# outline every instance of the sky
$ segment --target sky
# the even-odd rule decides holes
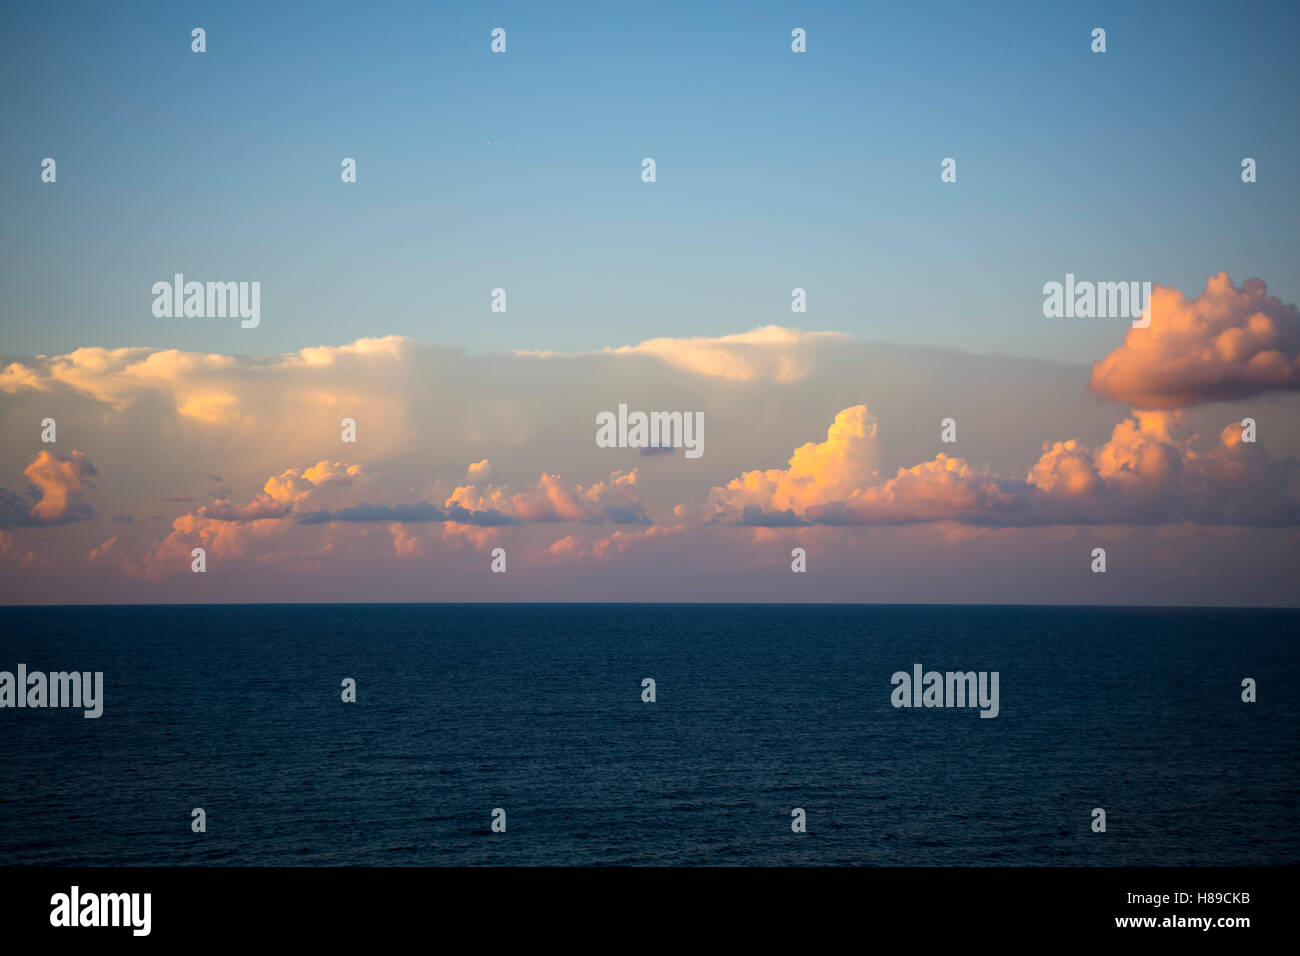
[[[1300,560],[1297,395],[1300,384],[1297,6],[1277,3],[926,4],[713,2],[653,4],[65,4],[0,10],[0,244],[0,602],[319,600],[757,600],[1294,605]],[[597,446],[596,415],[619,407],[703,413],[706,440],[701,457]],[[1045,317],[1043,285],[1066,278],[1154,284],[1153,320]],[[179,272],[189,280],[260,282],[260,320],[155,316],[153,286]],[[487,570],[494,546],[510,555],[505,575]],[[206,548],[208,571],[190,572],[192,547]],[[808,573],[791,573],[792,548],[806,549]],[[1093,548],[1107,548],[1107,573],[1091,572]],[[356,183],[340,181],[342,158],[356,159]],[[357,442],[341,441],[342,418],[357,421]],[[206,29],[206,52],[191,51],[192,28]],[[807,52],[791,51],[793,28],[806,30]],[[956,159],[956,182],[940,181],[943,159]],[[807,311],[791,312],[792,289],[805,289]],[[940,421],[952,416],[957,442],[942,442]],[[1106,29],[1106,52],[1091,51],[1093,28]],[[43,158],[56,159],[56,182],[41,181]],[[506,53],[490,50],[495,27],[506,30]]]

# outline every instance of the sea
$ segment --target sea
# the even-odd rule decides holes
[[[864,605],[324,604],[320,605],[0,607],[0,670],[103,672],[103,716],[88,720],[79,709],[0,708],[0,865],[727,866],[946,865],[1113,866],[1292,865],[1300,862],[1300,694],[1300,611],[1296,610]],[[977,707],[895,707],[892,674],[924,670],[999,673],[998,714],[986,719]],[[1245,680],[1254,681],[1255,701],[1242,700]]]

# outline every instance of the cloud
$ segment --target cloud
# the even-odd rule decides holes
[[[510,507],[515,515],[527,521],[582,521],[591,517],[578,498],[582,486],[570,486],[558,475],[543,473],[532,487],[510,497]]]
[[[15,393],[28,389],[51,392],[63,387],[118,409],[124,408],[144,391],[166,388],[174,392],[178,406],[190,403],[193,410],[208,413],[217,402],[204,401],[209,397],[218,398],[205,385],[217,373],[233,371],[240,362],[233,356],[150,349],[146,347],[115,348],[86,347],[60,356],[39,356],[25,364],[13,362],[6,369],[2,380],[5,391]]]
[[[0,391],[9,394],[15,394],[22,391],[34,391],[47,392],[51,390],[52,386],[37,370],[23,365],[17,362],[10,362],[0,373]]]
[[[84,500],[84,493],[93,485],[92,478],[98,473],[85,454],[75,450],[67,457],[43,449],[32,460],[22,473],[32,483],[28,499],[0,487],[0,527],[59,524],[90,519],[95,515],[94,508]]]
[[[130,557],[119,543],[117,536],[113,536],[101,544],[90,549],[88,556],[92,562],[105,562],[116,566],[129,576],[138,577],[144,573],[141,564]]]
[[[407,358],[415,346],[411,340],[402,336],[391,335],[378,338],[361,338],[349,344],[335,347],[325,346],[306,348],[282,358],[279,363],[286,367],[303,366],[319,368],[344,364],[350,361],[378,359],[386,363],[397,363]]]
[[[367,535],[367,525],[385,525],[396,557],[419,557],[434,538],[412,526],[440,524],[443,541],[482,549],[502,528],[556,522],[639,525],[654,531],[637,495],[638,472],[614,471],[607,480],[587,486],[568,483],[559,475],[543,473],[536,482],[516,492],[505,486],[460,486],[441,506],[430,501],[378,503],[350,500],[375,478],[356,465],[324,460],[308,467],[287,469],[265,481],[262,491],[246,501],[217,500],[174,519],[170,534],[151,548],[138,564],[131,562],[116,539],[104,543],[91,555],[96,561],[111,558],[129,574],[141,573],[155,578],[182,571],[192,546],[204,546],[213,557],[267,560],[279,556],[292,563],[307,545],[300,532],[328,526],[340,529],[359,526],[357,533]],[[312,545],[312,555],[326,555],[333,549],[333,539],[326,537]],[[594,553],[603,554],[616,544],[596,542]],[[318,567],[314,561],[294,567]]]
[[[6,528],[16,526],[36,523],[31,516],[32,503],[21,496],[4,488],[0,488],[0,528]]]
[[[192,513],[199,518],[235,522],[285,518],[305,511],[309,504],[323,504],[327,498],[336,499],[366,477],[361,466],[322,459],[314,465],[303,468],[290,468],[266,480],[260,492],[248,501],[236,503],[225,497],[217,497]],[[188,498],[170,500],[194,500]]]
[[[707,502],[716,522],[771,528],[805,525],[900,524],[951,521],[990,526],[1195,523],[1217,525],[1279,526],[1300,524],[1296,482],[1300,471],[1295,460],[1270,461],[1258,442],[1243,442],[1241,424],[1227,425],[1209,450],[1199,450],[1185,411],[1140,411],[1114,426],[1110,440],[1093,450],[1076,439],[1046,443],[1025,479],[1002,477],[942,453],[885,481],[872,481],[876,425],[865,406],[854,406],[839,412],[825,442],[804,444],[790,457],[790,468],[747,472],[710,492]]]
[[[31,509],[32,517],[46,523],[87,519],[95,513],[90,505],[80,500],[82,493],[92,485],[91,478],[98,473],[83,453],[74,450],[70,456],[64,457],[42,450],[23,472],[39,492],[41,498]]]
[[[773,528],[803,526],[811,523],[797,515],[792,508],[788,508],[783,511],[765,511],[761,505],[753,504],[746,504],[743,509],[738,523],[744,525],[759,528]]]
[[[489,526],[468,524],[456,521],[446,521],[440,525],[442,540],[459,550],[467,547],[480,552],[490,544],[498,540],[502,526],[498,525]]]
[[[1300,310],[1268,295],[1264,281],[1248,278],[1239,289],[1234,287],[1226,271],[1209,278],[1204,291],[1191,300],[1177,290],[1157,286],[1152,289],[1151,326],[1127,329],[1124,344],[1093,365],[1089,387],[1103,396],[1141,408],[1176,409],[1203,403],[1248,397],[1272,391],[1300,390]]]
[[[12,534],[0,529],[0,557],[13,560],[21,567],[31,567],[41,563],[36,550],[22,548]]]
[[[808,517],[814,521],[827,524],[860,524],[903,523],[949,520],[989,520],[1000,516],[1007,517],[1025,506],[1025,496],[1018,484],[972,467],[967,461],[940,453],[935,459],[906,469],[900,469],[895,477],[883,483],[854,490],[845,501],[808,508]]]
[[[407,531],[402,523],[394,523],[389,525],[388,529],[392,537],[395,555],[406,557],[417,557],[423,554],[423,543],[420,537]]]
[[[1030,502],[1041,523],[1110,523],[1153,524],[1180,522],[1211,525],[1280,526],[1300,524],[1300,503],[1297,499],[1298,464],[1294,459],[1270,460],[1259,442],[1242,442],[1242,426],[1237,422],[1224,427],[1208,450],[1199,450],[1186,411],[1138,411],[1114,427],[1110,440],[1091,452],[1076,441],[1044,444],[1044,452],[1026,479],[1034,495]]]
[[[602,513],[611,523],[627,525],[651,525],[652,521],[640,506],[610,505],[602,508]]]
[[[138,565],[128,562],[123,546],[115,539],[100,546],[91,556],[95,561],[110,558],[129,573],[143,573],[153,577],[179,572],[192,546],[203,546],[215,557],[268,559],[279,554],[289,560],[297,553],[284,543],[293,540],[301,550],[306,540],[295,529],[360,526],[359,534],[368,534],[365,525],[385,525],[397,557],[419,557],[431,539],[410,526],[440,524],[443,540],[482,547],[502,528],[534,523],[565,522],[651,526],[637,495],[637,472],[614,471],[607,480],[587,486],[568,483],[559,475],[543,473],[536,482],[516,492],[505,486],[460,486],[440,505],[429,501],[372,503],[355,499],[377,478],[357,465],[323,459],[314,465],[284,470],[266,480],[261,491],[245,501],[219,499],[175,518],[169,535],[149,549]],[[312,555],[324,555],[333,548],[328,536],[313,545]]]
[[[828,429],[826,442],[809,442],[795,449],[788,461],[789,468],[748,471],[709,493],[707,505],[721,517],[743,513],[751,506],[766,512],[804,512],[811,506],[845,500],[856,489],[866,486],[875,475],[878,458],[877,423],[865,405],[854,405],[839,412]]]
[[[34,357],[8,363],[0,375],[0,387],[9,395],[40,393],[45,401],[74,396],[78,404],[63,403],[63,408],[83,409],[88,401],[104,406],[100,427],[129,411],[136,422],[144,414],[175,439],[192,435],[211,445],[215,439],[244,451],[259,450],[266,455],[310,453],[327,433],[337,440],[340,419],[351,416],[360,423],[362,440],[375,452],[400,442],[404,433],[399,403],[416,400],[408,375],[416,375],[415,366],[435,363],[452,350],[418,347],[407,339],[392,336],[378,339],[360,339],[347,345],[313,347],[281,355],[250,357],[146,348],[81,348],[63,355]],[[216,468],[196,469],[195,479],[207,476],[218,482]]]
[[[607,562],[630,549],[647,542],[660,541],[680,535],[688,529],[686,525],[656,526],[637,531],[616,531],[609,535],[599,537],[589,542],[574,534],[567,535],[555,541],[542,552],[548,557],[560,559],[567,562]]]
[[[552,556],[567,559],[578,559],[586,553],[585,545],[580,537],[572,533],[557,540],[546,549],[546,553]]]
[[[746,332],[716,337],[657,338],[646,340],[636,345],[608,348],[593,354],[623,356],[649,356],[674,367],[707,377],[739,382],[766,380],[790,384],[804,378],[812,369],[816,348],[849,338],[842,333],[830,331],[809,332],[773,325],[769,325]],[[544,358],[555,357],[559,353],[519,351],[515,354]]]
[[[298,504],[327,486],[349,486],[363,474],[362,465],[349,465],[335,461],[321,460],[315,465],[302,469],[289,469],[269,479],[263,489],[265,495],[276,502]]]
[[[0,526],[12,528],[0,588],[4,600],[172,600],[188,574],[192,547],[208,547],[211,575],[199,580],[210,599],[491,599],[621,599],[768,597],[839,600],[861,597],[857,584],[825,586],[828,561],[908,560],[874,550],[891,540],[906,548],[995,547],[1020,554],[1022,581],[1043,584],[1037,548],[1075,532],[1095,538],[1144,524],[1162,536],[1182,527],[1214,526],[1191,539],[1208,552],[1178,556],[1183,571],[1214,556],[1216,538],[1246,529],[1261,542],[1254,577],[1273,582],[1280,574],[1264,563],[1300,546],[1297,518],[1300,394],[1280,395],[1265,407],[1115,410],[1103,403],[1078,401],[1087,370],[1048,362],[852,341],[834,334],[762,329],[718,338],[664,339],[574,357],[482,355],[390,337],[271,356],[213,356],[152,349],[98,349],[0,362],[3,414],[15,427],[0,432],[0,460],[17,463],[0,500]],[[713,437],[699,462],[661,448],[655,458],[594,445],[594,414],[624,401],[637,408],[703,410]],[[32,459],[28,422],[54,416],[101,473],[42,468],[45,491],[17,475]],[[789,541],[817,546],[818,581],[796,576],[807,593],[748,583],[769,568],[785,573]],[[486,547],[507,546],[513,571],[482,586],[458,569],[486,567]],[[160,495],[188,491],[180,518],[155,516]],[[961,422],[961,444],[938,443],[938,421],[955,413]],[[1242,442],[1232,420],[1256,416],[1261,443]],[[1009,578],[998,599],[1022,600],[1037,593]],[[359,442],[340,444],[340,419],[356,418]],[[105,511],[102,528],[88,522],[91,496]],[[954,577],[984,570],[952,559]],[[139,516],[110,526],[108,515]],[[567,578],[565,560],[583,563]],[[204,396],[234,396],[224,406]]]
[[[615,471],[608,479],[586,486],[567,482],[558,474],[542,473],[536,482],[517,492],[508,487],[489,484],[457,486],[445,503],[455,519],[470,524],[459,515],[498,514],[521,522],[572,522],[599,523],[605,520],[620,524],[652,524],[641,505],[637,490],[637,469],[627,472]]]

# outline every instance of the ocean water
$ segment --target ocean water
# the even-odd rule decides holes
[[[1283,610],[1119,609],[921,606],[621,605],[317,605],[0,609],[0,669],[104,671],[104,715],[91,721],[75,710],[0,709],[0,864],[325,865],[885,865],[1245,865],[1298,863],[1300,611]],[[917,663],[929,670],[999,671],[999,716],[981,719],[977,709],[893,708],[890,676]],[[1107,833],[1091,833],[1092,808],[1107,810]],[[1258,703],[1240,700],[1244,677],[1258,681]],[[207,833],[190,832],[194,807],[207,811]],[[806,809],[807,833],[791,832],[791,810]],[[339,699],[346,676],[357,680],[357,703]],[[506,810],[507,832],[491,833],[492,810]],[[644,677],[657,681],[657,702],[640,700]]]

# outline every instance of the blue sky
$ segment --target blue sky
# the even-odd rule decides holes
[[[3,84],[3,354],[59,353],[84,345],[148,345],[261,355],[391,333],[483,351],[614,347],[656,336],[721,335],[772,323],[847,332],[864,339],[1090,362],[1119,342],[1122,321],[1043,319],[1041,285],[1069,273],[1101,280],[1151,279],[1196,294],[1212,272],[1261,277],[1284,302],[1299,301],[1295,4],[920,4],[733,2],[636,4],[71,4],[8,6],[0,16],[0,80]],[[179,271],[191,278],[262,281],[262,325],[153,318],[150,285]],[[359,183],[339,183],[341,157],[357,158]],[[789,312],[792,287],[808,289],[808,314]],[[957,158],[958,183],[939,183],[939,161]],[[58,184],[39,182],[42,157],[57,158]],[[1240,183],[1241,157],[1258,160],[1259,182]],[[490,289],[507,288],[509,312],[489,311]],[[807,29],[808,53],[790,53],[790,29]],[[1108,53],[1089,52],[1092,27],[1107,29]],[[191,27],[207,29],[208,53],[190,52]],[[657,159],[658,182],[640,182],[641,157]],[[508,30],[508,53],[492,55],[489,32]]]

